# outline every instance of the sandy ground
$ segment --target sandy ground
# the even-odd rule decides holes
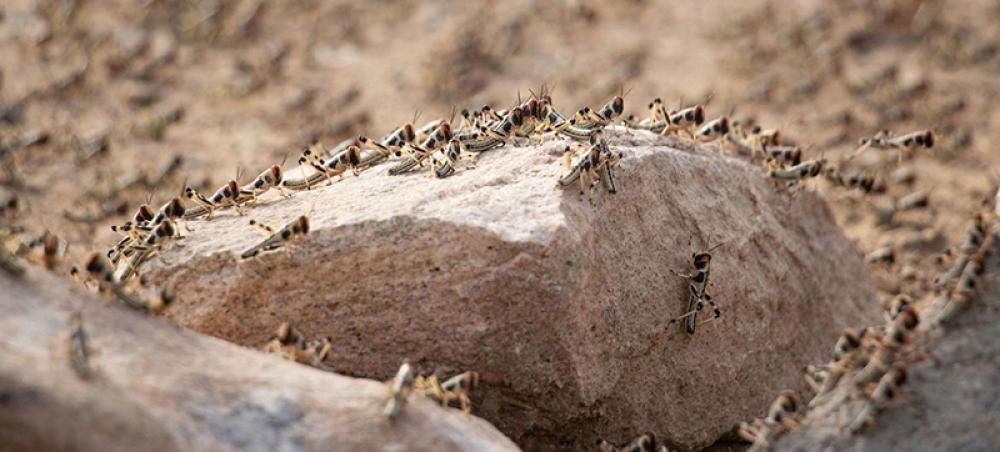
[[[807,150],[807,158],[837,159],[854,149],[858,139],[885,128],[900,132],[932,127],[939,136],[936,148],[898,160],[895,154],[872,150],[852,162],[850,171],[879,176],[889,188],[884,194],[863,194],[811,180],[806,188],[821,191],[850,237],[866,252],[891,242],[899,247],[894,265],[872,265],[885,299],[901,291],[923,299],[937,270],[935,259],[948,245],[958,242],[971,217],[995,189],[1000,155],[991,145],[1000,135],[995,105],[1000,86],[1000,5],[995,1],[918,1],[772,2],[630,1],[611,7],[600,1],[525,1],[343,2],[250,0],[9,0],[0,5],[0,139],[7,151],[0,159],[0,202],[17,198],[17,210],[4,209],[3,223],[24,226],[26,238],[49,229],[69,244],[64,272],[91,250],[106,247],[117,237],[109,228],[149,196],[157,206],[179,192],[183,182],[212,190],[243,168],[252,175],[285,158],[294,162],[301,148],[317,138],[330,145],[359,132],[378,136],[419,114],[422,121],[449,116],[454,109],[490,103],[503,107],[545,83],[554,87],[555,105],[568,113],[583,105],[597,106],[624,87],[627,111],[642,115],[648,100],[660,95],[669,105],[702,101],[710,96],[709,116],[725,114],[778,129]],[[891,224],[879,224],[875,210],[919,189],[929,191],[929,207],[898,214]],[[899,166],[916,172],[913,184],[897,183],[890,175]],[[179,169],[158,181],[157,173],[176,157],[183,159]],[[902,246],[913,233],[927,233],[930,241]]]

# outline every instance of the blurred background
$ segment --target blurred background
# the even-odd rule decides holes
[[[379,136],[419,114],[419,122],[450,116],[453,109],[488,104],[507,106],[547,83],[557,108],[569,113],[584,105],[597,106],[624,89],[627,112],[643,115],[650,99],[660,96],[670,106],[709,100],[709,117],[725,114],[778,129],[814,157],[834,158],[854,149],[858,139],[885,128],[901,133],[932,127],[939,135],[938,147],[903,161],[930,194],[931,208],[885,225],[877,220],[877,207],[917,189],[902,182],[879,196],[832,191],[827,195],[837,219],[866,252],[908,231],[940,234],[940,243],[957,241],[965,224],[996,184],[997,95],[1000,84],[1000,1],[818,1],[517,1],[115,0],[6,0],[0,4],[0,192],[4,224],[22,226],[28,235],[51,229],[68,245],[67,262],[77,262],[89,251],[112,244],[117,236],[109,229],[147,198],[157,207],[188,183],[211,191],[243,168],[250,177],[285,158],[294,163],[302,147],[318,139],[329,146],[357,133]],[[918,269],[931,271],[931,257],[944,247],[931,245],[904,258]],[[924,290],[918,282],[886,282],[885,292]],[[872,171],[887,179],[880,162],[860,161],[858,171]]]

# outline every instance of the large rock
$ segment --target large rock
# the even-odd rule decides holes
[[[940,329],[934,329],[918,343],[933,358],[907,364],[908,378],[895,400],[875,418],[872,426],[853,436],[839,431],[838,413],[844,404],[848,418],[859,410],[863,401],[858,399],[844,403],[852,395],[850,386],[844,385],[807,415],[803,427],[781,438],[773,450],[780,451],[848,450],[853,451],[995,451],[1000,443],[1000,326],[1000,258],[988,259],[981,286],[982,291],[970,307]]]
[[[739,421],[763,410],[780,389],[801,386],[801,367],[824,356],[842,328],[878,318],[878,309],[861,255],[840,232],[823,202],[807,190],[781,188],[765,178],[760,167],[706,148],[679,150],[677,141],[656,139],[652,134],[611,132],[612,147],[626,153],[619,174],[619,194],[603,196],[595,208],[574,189],[556,189],[565,142],[549,142],[540,147],[510,147],[483,154],[477,167],[437,181],[424,172],[390,178],[384,165],[326,186],[253,208],[245,218],[228,212],[208,222],[192,221],[193,233],[146,269],[154,280],[175,282],[184,298],[167,315],[181,325],[245,345],[261,345],[280,321],[291,321],[312,335],[332,335],[335,346],[328,363],[341,373],[382,379],[389,377],[405,356],[423,371],[478,370],[485,383],[475,398],[475,410],[527,449],[591,447],[597,434],[620,442],[646,429],[685,449],[708,445]],[[714,253],[711,292],[723,308],[722,319],[690,336],[667,322],[686,308],[686,282],[671,271],[685,271],[691,252],[724,242]],[[262,238],[248,223],[248,216],[277,226],[310,211],[313,231],[306,241],[252,260],[239,260],[239,253]]]
[[[41,269],[31,269],[24,278],[13,278],[0,270],[0,328],[4,333],[0,338],[0,450],[163,451],[211,450],[216,451],[256,450],[263,451],[341,450],[509,451],[518,448],[484,420],[464,417],[460,411],[442,408],[415,396],[392,425],[381,414],[389,393],[383,383],[340,376],[306,367],[177,328],[161,320],[147,318],[120,306],[111,307]],[[95,372],[89,380],[81,379],[70,366],[68,341],[70,312],[82,309],[84,325],[96,354],[91,361]]]

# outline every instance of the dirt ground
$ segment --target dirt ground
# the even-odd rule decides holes
[[[910,0],[683,2],[513,1],[358,2],[302,0],[7,0],[0,7],[0,199],[4,224],[25,227],[24,238],[50,229],[68,244],[64,273],[91,251],[108,247],[118,236],[109,229],[148,197],[156,207],[178,193],[185,182],[211,191],[243,168],[251,176],[285,158],[294,163],[302,147],[317,139],[329,145],[359,133],[378,136],[419,114],[421,122],[487,103],[504,106],[547,83],[559,110],[571,112],[584,105],[598,106],[621,89],[628,90],[625,110],[642,116],[647,102],[658,96],[670,105],[707,100],[709,117],[725,114],[777,129],[807,150],[807,157],[835,161],[854,150],[859,139],[886,128],[901,133],[931,127],[938,136],[935,148],[898,159],[895,153],[870,149],[844,171],[878,176],[888,188],[883,194],[867,194],[812,180],[805,185],[824,194],[841,225],[866,253],[891,242],[897,249],[895,263],[871,265],[885,300],[901,291],[923,300],[939,267],[935,260],[949,245],[958,243],[973,215],[996,189],[1000,154],[990,145],[1000,137],[995,106],[1000,88],[1000,1],[914,1]],[[878,212],[902,196],[921,190],[929,192],[928,207],[898,213],[890,222],[880,221]],[[895,170],[913,170],[914,182],[897,182]],[[175,171],[160,173],[179,157]]]

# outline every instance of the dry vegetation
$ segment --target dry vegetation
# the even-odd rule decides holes
[[[893,260],[870,263],[884,307],[898,294],[907,294],[922,307],[933,299],[932,281],[944,267],[938,256],[962,241],[974,215],[988,205],[997,188],[1000,155],[991,147],[1000,137],[994,105],[1000,89],[1000,4],[993,1],[716,2],[627,2],[613,7],[597,1],[345,2],[250,0],[190,0],[158,1],[12,0],[0,5],[0,205],[4,227],[23,227],[17,241],[51,231],[68,247],[57,271],[64,274],[92,250],[108,247],[117,237],[110,229],[149,197],[155,206],[178,194],[184,181],[208,193],[246,167],[251,176],[316,140],[331,144],[363,132],[379,136],[420,113],[423,120],[448,116],[455,107],[504,103],[544,83],[555,87],[554,101],[567,114],[580,105],[598,106],[624,86],[631,89],[625,111],[644,116],[646,102],[659,95],[670,106],[710,99],[709,117],[731,112],[734,119],[780,129],[788,142],[805,148],[807,157],[837,161],[855,151],[858,140],[885,128],[900,133],[929,128],[937,134],[934,150],[903,154],[871,149],[844,165],[845,172],[873,176],[885,192],[842,189],[821,178],[805,183],[825,196],[841,226],[865,253],[892,246]],[[899,200],[918,191],[927,195],[915,208],[889,213]]]

